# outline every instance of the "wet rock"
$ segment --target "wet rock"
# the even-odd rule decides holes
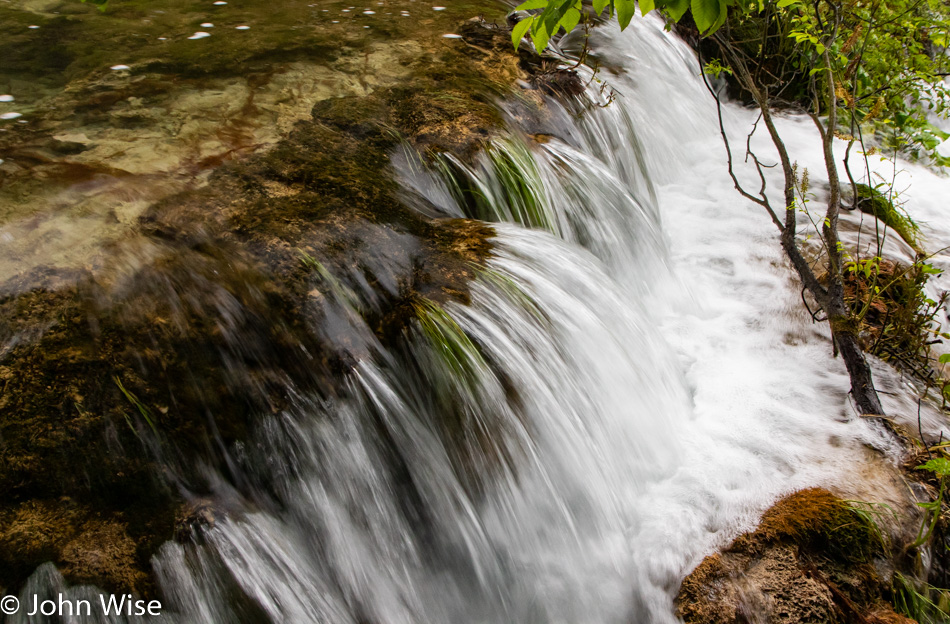
[[[47,147],[54,153],[66,156],[77,155],[90,148],[85,143],[73,141],[65,141],[54,139],[48,143]]]
[[[554,71],[540,75],[536,81],[540,88],[546,92],[557,95],[568,96],[579,96],[585,92],[586,86],[581,78],[576,71],[569,69],[559,69]]]
[[[140,591],[146,586],[146,576],[142,569],[137,551],[138,545],[129,535],[122,516],[105,516],[78,505],[69,499],[57,500],[31,501],[0,512],[0,559],[12,566],[0,578],[0,589],[8,578],[30,574],[36,566],[49,561],[56,563],[65,575],[81,583],[90,583],[117,591],[126,589]]]
[[[0,289],[0,440],[0,514],[12,532],[0,541],[0,583],[15,588],[43,561],[55,561],[69,582],[92,582],[110,588],[149,592],[149,559],[166,539],[190,539],[221,517],[218,507],[200,504],[182,513],[181,484],[199,497],[212,495],[206,466],[229,478],[239,447],[262,417],[289,408],[295,396],[334,397],[344,375],[381,345],[402,341],[421,301],[465,303],[476,266],[490,254],[492,230],[479,222],[427,218],[403,203],[389,171],[389,154],[406,140],[421,150],[451,151],[463,157],[485,142],[501,119],[492,102],[523,73],[502,32],[492,33],[498,44],[490,49],[450,48],[421,52],[416,43],[403,45],[396,56],[410,60],[389,74],[402,77],[398,87],[371,80],[313,104],[314,93],[340,88],[332,75],[303,64],[282,78],[284,92],[301,78],[286,100],[268,97],[266,85],[224,77],[211,88],[187,96],[179,91],[134,96],[118,82],[103,85],[107,111],[89,110],[89,122],[69,132],[37,133],[16,157],[30,174],[72,171],[88,197],[60,212],[23,221],[22,233],[64,243],[65,257],[39,242],[9,262],[20,271]],[[249,101],[289,120],[285,130],[265,119],[260,130],[242,128],[213,142],[187,142],[200,159],[214,158],[242,131],[273,137],[273,148],[209,164],[217,169],[194,183],[153,169],[157,166],[180,172],[181,151],[163,152],[167,136],[204,137],[200,118],[225,120],[246,110]],[[393,60],[388,48],[368,47],[368,62],[382,68]],[[127,137],[145,134],[142,151],[116,152]],[[170,96],[185,115],[162,120],[162,105]],[[142,176],[162,182],[160,194],[137,191]],[[50,138],[77,146],[67,155],[50,148]],[[66,514],[55,501],[72,499],[77,511]],[[98,169],[100,161],[134,170]],[[31,190],[24,190],[17,205],[28,206]],[[36,182],[23,177],[4,189]],[[15,217],[3,227],[19,234]],[[25,534],[43,536],[37,543],[22,539]]]
[[[794,493],[778,502],[765,514],[757,530],[742,535],[720,553],[709,556],[683,581],[675,601],[676,614],[687,623],[721,624],[750,622],[817,623],[836,623],[901,621],[885,601],[887,587],[874,565],[875,557],[882,555],[882,545],[868,519],[826,490],[810,489]]]
[[[512,28],[520,22],[532,15],[527,11],[513,11],[507,15],[506,20],[508,26]]]
[[[225,516],[224,511],[220,509],[212,499],[198,499],[185,504],[180,508],[175,520],[174,539],[180,543],[199,542],[201,533],[206,530],[214,528],[218,519]]]
[[[139,562],[136,542],[130,537],[123,523],[113,521],[91,520],[82,527],[77,535],[63,547],[59,559],[61,573],[75,583],[92,584],[118,592],[127,587],[135,591],[140,591],[145,588],[147,577]]]

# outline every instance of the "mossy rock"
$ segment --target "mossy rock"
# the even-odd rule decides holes
[[[121,514],[103,515],[78,506],[69,499],[40,501],[34,500],[0,512],[0,558],[14,566],[4,574],[5,578],[28,575],[40,564],[51,561],[57,564],[65,575],[78,583],[93,583],[111,591],[145,591],[149,581],[142,567],[138,544],[129,534],[127,524]]]
[[[708,556],[683,582],[675,600],[676,614],[688,624],[735,624],[752,621],[796,623],[857,623],[899,621],[886,619],[893,613],[885,600],[886,588],[873,565],[874,558],[883,553],[878,534],[865,515],[824,489],[814,488],[793,493],[782,499],[766,512],[756,530],[742,535],[721,552]]]
[[[873,526],[848,503],[839,499],[825,489],[814,488],[793,493],[777,503],[764,514],[756,531],[742,536],[735,541],[733,547],[754,549],[780,542],[792,543],[802,548],[824,553],[828,556],[837,560],[856,563],[867,562],[880,548]]]

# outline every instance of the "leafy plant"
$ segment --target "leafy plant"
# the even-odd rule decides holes
[[[515,8],[524,11],[539,10],[539,13],[521,20],[512,30],[512,40],[517,50],[524,36],[529,34],[538,52],[543,51],[551,39],[561,31],[570,32],[588,17],[581,0],[528,0]],[[714,32],[725,23],[729,6],[738,6],[737,0],[640,0],[639,7],[643,16],[655,10],[660,11],[675,21],[680,20],[687,12],[691,12],[695,22],[702,33],[707,34]],[[633,0],[592,0],[593,15],[605,15],[616,18],[622,30],[626,29],[637,12],[637,3]]]

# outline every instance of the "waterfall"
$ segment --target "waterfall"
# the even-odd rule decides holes
[[[767,217],[739,198],[726,174],[715,114],[691,51],[656,20],[647,18],[622,35],[605,26],[593,44],[617,99],[605,107],[597,82],[590,83],[585,106],[546,100],[551,136],[536,142],[513,108],[507,108],[508,130],[471,164],[447,156],[430,167],[408,150],[392,159],[406,198],[432,214],[495,221],[494,254],[473,284],[471,305],[423,306],[404,347],[364,357],[349,374],[341,396],[329,402],[299,394],[291,409],[263,417],[236,465],[249,485],[238,492],[220,478],[216,497],[227,512],[193,544],[167,543],[154,560],[165,612],[155,622],[497,623],[576,624],[674,622],[671,601],[681,579],[704,556],[750,526],[772,499],[799,487],[858,480],[864,444],[882,444],[880,434],[852,414],[844,365],[831,357],[826,327],[811,323]],[[91,596],[91,588],[65,587],[59,573],[49,564],[38,569],[20,596]],[[801,162],[821,158],[807,121],[790,117],[780,122]],[[899,412],[911,396],[883,364],[874,369],[889,391],[888,406]],[[739,134],[753,116],[731,104],[725,111],[729,131]],[[947,189],[947,182],[914,165],[912,174],[930,188]],[[932,229],[934,240],[947,240],[946,230]]]

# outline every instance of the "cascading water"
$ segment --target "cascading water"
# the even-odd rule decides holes
[[[881,434],[851,414],[843,365],[831,358],[825,327],[810,322],[765,216],[738,199],[725,172],[715,116],[690,50],[650,19],[622,35],[601,34],[596,46],[621,97],[607,107],[578,111],[549,100],[555,137],[532,145],[513,114],[508,138],[497,141],[473,168],[453,160],[431,173],[409,154],[395,159],[403,189],[444,214],[513,222],[497,224],[494,255],[473,286],[471,305],[424,306],[402,352],[378,350],[355,365],[342,397],[330,403],[299,395],[292,409],[266,417],[236,466],[248,485],[239,492],[221,482],[216,494],[229,516],[203,532],[198,544],[167,544],[154,561],[166,607],[161,622],[480,622],[585,623],[674,621],[670,600],[690,565],[743,529],[778,495],[800,487],[848,479],[865,443],[883,445]],[[67,588],[50,564],[38,570],[20,596],[92,595],[90,588]],[[804,121],[782,120],[801,159],[820,157]],[[897,413],[910,396],[883,366],[875,366]],[[745,110],[727,107],[727,122],[735,132],[751,117]],[[920,168],[914,174],[934,187],[947,185]],[[344,315],[349,297],[338,291],[336,300]]]

